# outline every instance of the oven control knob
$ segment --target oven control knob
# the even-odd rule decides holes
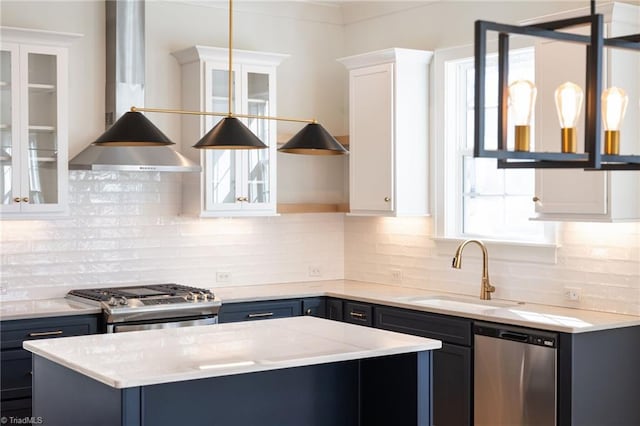
[[[197,294],[193,292],[189,292],[187,296],[186,297],[187,300],[192,301],[198,300],[197,299]]]
[[[121,297],[119,300],[119,304],[122,305],[128,305],[128,299],[127,301],[126,297]]]
[[[110,298],[107,303],[108,303],[109,306],[117,306],[118,304],[118,300],[114,297],[110,297]]]

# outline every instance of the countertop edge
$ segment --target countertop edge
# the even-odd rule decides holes
[[[564,333],[575,334],[636,326],[640,326],[640,316],[621,314],[565,307],[527,303],[522,306],[561,312],[574,311],[594,315],[613,316],[618,317],[608,322],[586,325],[581,327],[532,321],[510,317],[506,318],[495,315],[465,312],[430,306],[424,306],[406,301],[394,300],[402,294],[431,295],[452,295],[452,293],[406,287],[400,287],[383,284],[348,280],[329,280],[323,281],[265,284],[256,285],[212,288],[217,293],[227,293],[222,298],[223,304],[266,301],[316,297],[330,297],[427,313],[446,315],[463,318]],[[33,310],[29,312],[0,316],[1,321],[94,314],[101,314],[101,308],[86,304],[86,308],[71,308],[64,310],[44,310],[40,312]],[[355,290],[365,292],[367,286],[385,290],[388,294],[395,292],[399,295],[371,295],[353,294]],[[38,301],[10,301],[2,304],[34,303]],[[65,301],[60,299],[42,299],[53,301]],[[500,314],[500,308],[490,312]],[[240,293],[234,296],[233,292]]]

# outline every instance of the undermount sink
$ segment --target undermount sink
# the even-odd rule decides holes
[[[491,310],[516,306],[520,305],[521,303],[509,301],[485,300],[451,296],[413,296],[415,297],[403,298],[402,301],[420,305],[466,312],[474,312],[479,313]]]

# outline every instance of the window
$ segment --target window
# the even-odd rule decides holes
[[[473,238],[530,243],[548,243],[554,240],[554,226],[544,222],[530,220],[535,214],[533,199],[535,188],[535,169],[497,169],[495,158],[473,158],[474,108],[474,60],[469,49],[449,49],[436,61],[437,73],[444,82],[442,94],[436,96],[436,106],[441,112],[435,114],[436,127],[443,126],[436,136],[443,146],[439,148],[443,166],[436,177],[443,180],[443,189],[439,197],[442,203],[439,209],[438,228],[439,236],[451,238]],[[486,116],[485,137],[487,148],[497,148],[498,79],[497,54],[487,59]],[[524,48],[510,51],[510,81],[525,79],[535,81],[534,48]],[[509,143],[513,143],[513,135],[509,134]],[[509,126],[509,132],[513,132],[513,126]],[[532,142],[534,137],[532,124]]]

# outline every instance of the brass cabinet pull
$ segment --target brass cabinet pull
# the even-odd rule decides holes
[[[16,197],[12,200],[17,203],[21,202],[21,198],[20,197]]]
[[[248,318],[259,318],[270,317],[274,315],[273,312],[267,312],[263,313],[256,313],[248,314]]]
[[[237,201],[241,202],[245,202],[249,201],[247,197],[237,197]]]
[[[366,315],[362,313],[358,312],[350,312],[350,316],[354,318],[361,319],[365,319],[366,317]]]
[[[24,197],[23,199],[22,197],[22,201],[26,203],[30,202],[29,201],[29,198],[28,197]]]
[[[390,201],[390,197],[385,197],[384,200],[385,202],[389,202]]]
[[[532,199],[533,202],[539,202],[540,200],[540,198],[536,196],[535,195]]]
[[[29,337],[37,337],[52,336],[64,334],[62,330],[56,330],[58,331],[38,332],[33,332],[29,333]]]
[[[310,315],[312,314],[312,310],[313,309],[309,308],[305,311],[305,315]]]

